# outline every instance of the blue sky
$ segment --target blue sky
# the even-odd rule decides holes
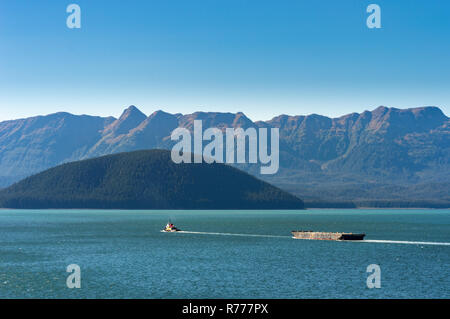
[[[118,116],[126,106],[134,104],[147,114],[159,109],[171,112],[191,113],[197,110],[231,112],[242,111],[254,120],[265,120],[282,113],[294,115],[314,113],[333,116],[373,109],[380,105],[403,108],[427,105],[438,105],[448,116],[450,112],[450,1],[401,0],[377,1],[350,0],[332,1],[318,1],[172,0],[119,1],[89,0],[55,1],[1,0],[0,5],[0,121],[62,111],[78,114],[107,115]],[[77,3],[82,9],[82,28],[77,30],[66,28],[66,7],[71,3]],[[366,6],[376,2],[381,8],[382,29],[368,29],[366,25]]]

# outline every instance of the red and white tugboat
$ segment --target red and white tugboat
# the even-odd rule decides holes
[[[162,232],[176,232],[181,231],[181,230],[174,226],[174,224],[170,222],[168,222],[164,229],[163,228]]]

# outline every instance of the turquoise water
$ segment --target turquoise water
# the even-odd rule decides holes
[[[0,210],[0,298],[7,298],[425,298],[450,298],[450,210],[319,210],[297,211],[151,211],[25,210]],[[341,242],[296,240],[289,237],[292,229],[332,231],[365,232],[368,240],[383,240],[442,243],[435,245],[408,243],[370,242]],[[81,289],[66,288],[66,266],[77,263],[81,268]],[[366,283],[367,275],[366,266],[377,263],[381,269],[381,289],[368,289]],[[183,230],[201,233],[160,233],[161,229],[169,218]],[[236,236],[222,233],[241,234]]]

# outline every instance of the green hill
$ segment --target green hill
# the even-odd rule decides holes
[[[64,164],[25,179],[0,192],[0,206],[7,208],[90,208],[113,209],[303,209],[303,202],[294,196],[235,168],[222,164],[175,164],[171,160],[169,151],[159,150],[150,150],[116,154],[92,159]]]

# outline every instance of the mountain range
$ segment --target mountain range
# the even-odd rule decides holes
[[[16,120],[0,122],[0,187],[7,187],[23,178],[63,163],[123,152],[150,149],[170,149],[174,143],[170,139],[171,132],[179,126],[192,130],[194,120],[203,120],[203,128],[252,127],[280,128],[280,169],[276,175],[259,175],[258,165],[236,165],[241,168],[303,199],[309,207],[353,207],[357,206],[428,207],[450,207],[450,119],[437,107],[423,107],[400,109],[381,106],[372,111],[349,114],[335,119],[315,114],[304,116],[280,115],[268,121],[254,122],[242,113],[197,112],[192,114],[172,114],[157,110],[148,117],[134,106],[129,106],[119,118],[59,113]]]

